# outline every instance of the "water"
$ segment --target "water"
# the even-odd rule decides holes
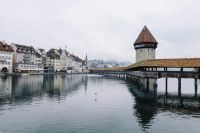
[[[183,80],[182,98],[177,96],[177,79],[169,79],[169,93],[167,97],[165,94],[165,79],[159,79],[157,88],[154,86],[147,90],[144,86],[134,85],[126,81],[113,78],[108,78],[100,76],[90,75],[75,75],[61,76],[24,76],[2,77],[0,79],[0,132],[5,133],[131,133],[135,132],[140,133],[186,133],[190,132],[195,133],[200,133],[200,118],[199,97],[195,97],[194,94],[193,80]]]

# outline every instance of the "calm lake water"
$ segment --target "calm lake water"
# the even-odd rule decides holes
[[[192,79],[186,80],[187,79],[182,80],[182,96],[178,98],[177,93],[178,88],[177,79],[169,79],[168,90],[168,96],[165,95],[165,80],[161,79],[157,80],[157,87],[154,83],[155,81],[150,81],[150,89],[146,89],[144,85],[134,85],[127,81],[106,77],[91,75],[73,75],[65,76],[62,75],[58,76],[20,76],[0,77],[0,132],[3,133],[134,133],[189,133],[200,133],[200,101],[199,97],[194,96],[194,82]]]

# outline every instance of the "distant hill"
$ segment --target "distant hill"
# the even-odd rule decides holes
[[[102,60],[98,60],[94,59],[95,60],[90,60],[88,61],[89,67],[98,68],[106,68],[115,67],[122,66],[126,66],[132,64],[129,62],[121,62],[114,60],[105,60],[107,61]]]

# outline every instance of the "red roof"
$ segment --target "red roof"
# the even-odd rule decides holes
[[[0,51],[3,51],[14,52],[13,48],[11,47],[12,46],[0,41]]]
[[[136,40],[134,44],[134,45],[148,43],[154,44],[158,44],[158,43],[151,33],[145,25],[144,27]]]

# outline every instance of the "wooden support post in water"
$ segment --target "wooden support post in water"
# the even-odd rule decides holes
[[[198,87],[197,78],[195,77],[194,83],[195,81],[194,85],[195,83],[195,96],[197,96],[197,91]]]
[[[166,96],[168,93],[168,78],[166,76],[166,85],[165,83],[166,87]]]
[[[181,96],[181,76],[179,76],[178,79],[178,96]]]
[[[183,72],[183,68],[181,68],[180,72],[181,70],[181,74]]]

